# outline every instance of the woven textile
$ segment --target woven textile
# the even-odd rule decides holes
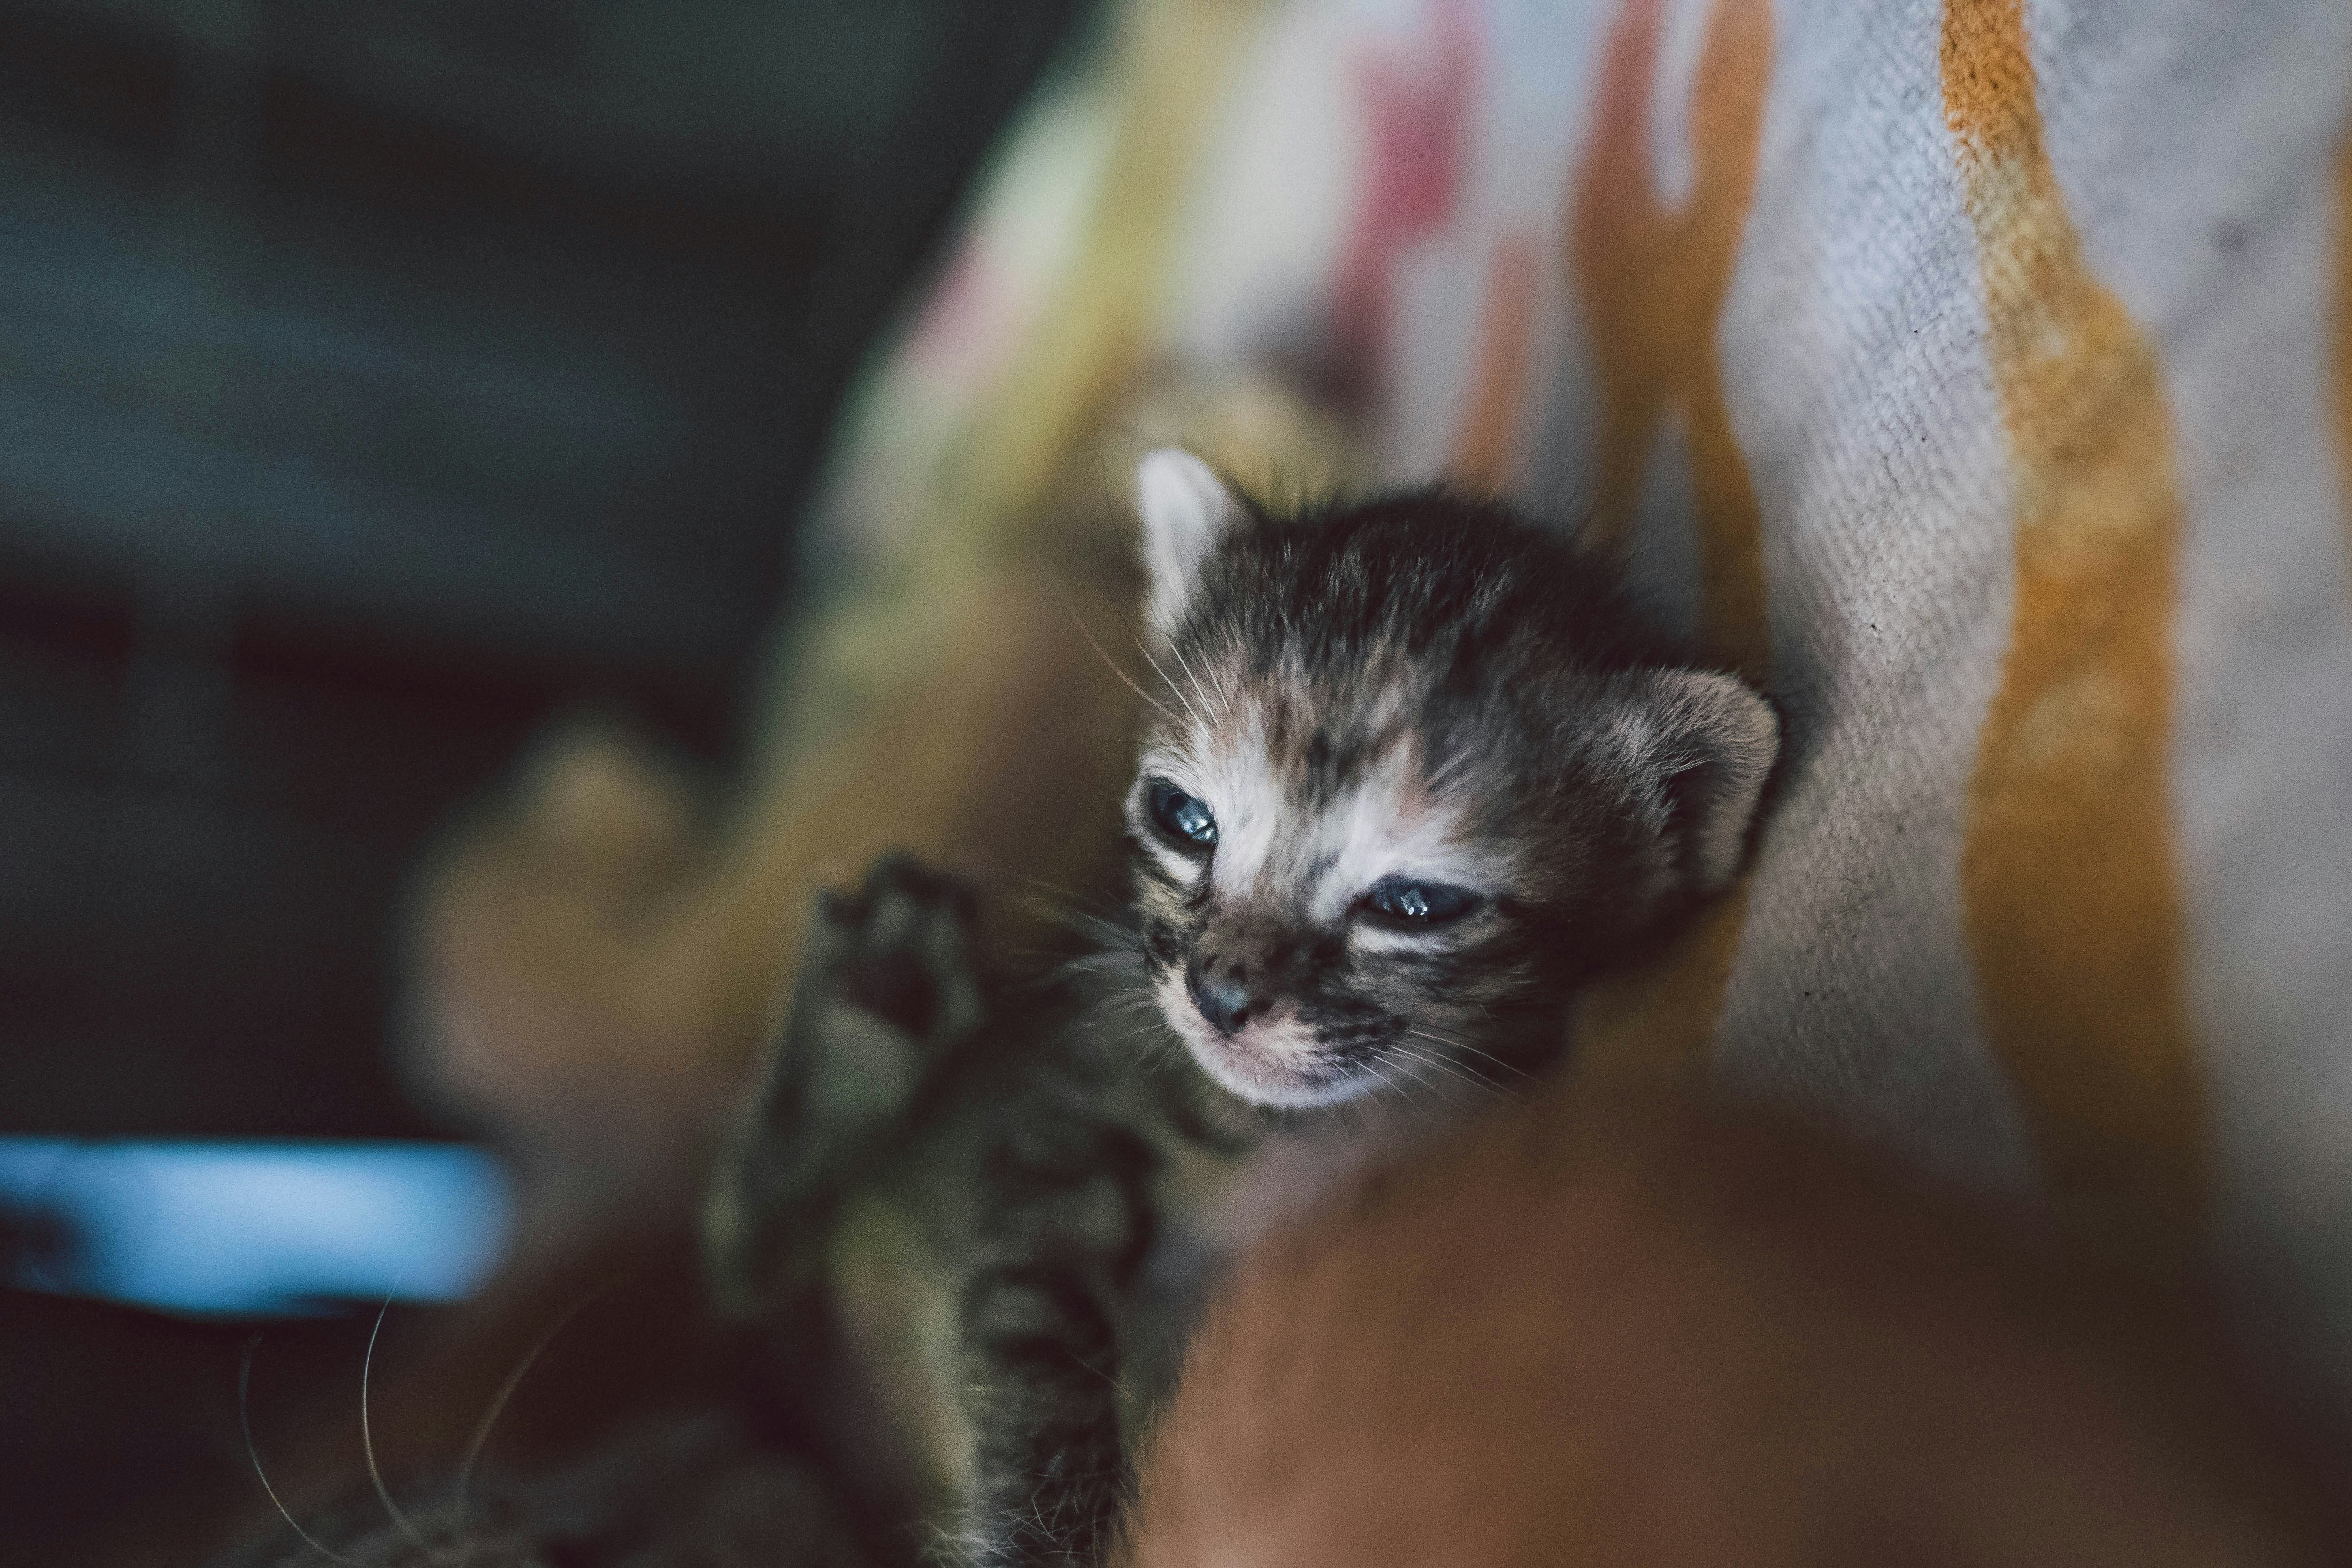
[[[1186,179],[1158,195],[1111,179],[1118,103],[1171,74],[1136,47],[1043,110],[1010,152],[964,258],[876,382],[824,514],[825,548],[924,553],[953,532],[975,432],[1020,416],[993,404],[1024,341],[1049,329],[1107,231],[1164,238],[1118,327],[1120,363],[1176,365],[1193,382],[1270,376],[1349,418],[1379,474],[1494,488],[1622,555],[1638,587],[1720,659],[1766,680],[1790,715],[1790,756],[1749,878],[1655,970],[1589,997],[1577,1022],[1588,1070],[1640,1071],[1706,1053],[1727,1082],[1814,1109],[1946,1175],[2049,1202],[2137,1247],[2219,1258],[2250,1326],[2352,1403],[2352,10],[2333,0],[2150,0],[2130,6],[2015,1],[1305,0],[1285,6],[1144,5],[1130,40],[1213,15],[1222,51],[1176,95]]]

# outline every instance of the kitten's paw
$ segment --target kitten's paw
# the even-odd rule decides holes
[[[978,901],[965,884],[894,855],[878,862],[856,893],[821,893],[803,950],[799,974],[755,1095],[714,1169],[703,1215],[706,1260],[722,1308],[749,1315],[761,1310],[778,1285],[803,1282],[835,1202],[889,1142],[889,1133],[935,1066],[972,1036],[985,1016],[982,991],[970,957]]]
[[[780,1047],[809,1062],[845,1100],[862,1106],[880,1102],[898,1110],[929,1068],[977,1029],[982,1016],[982,995],[969,956],[978,905],[968,885],[897,854],[877,862],[856,894],[822,893]]]

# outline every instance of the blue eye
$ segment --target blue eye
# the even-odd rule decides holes
[[[1164,834],[1181,846],[1203,848],[1214,846],[1218,837],[1215,818],[1204,803],[1176,789],[1165,781],[1153,781],[1150,787],[1148,803],[1150,817]]]
[[[1448,923],[1467,914],[1481,902],[1477,894],[1451,886],[1391,879],[1377,884],[1367,898],[1370,909],[1397,923],[1424,927]]]

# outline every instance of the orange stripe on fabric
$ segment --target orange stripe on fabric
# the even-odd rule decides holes
[[[2174,1252],[2195,1237],[2206,1187],[2205,1099],[2183,997],[2180,899],[2167,770],[2174,683],[2172,626],[2182,524],[2167,410],[2156,356],[2122,306],[2089,272],[2044,148],[2021,0],[1947,0],[1941,43],[1943,98],[1979,250],[1988,320],[1988,350],[2015,468],[2015,605],[2011,642],[1980,739],[1959,870],[1964,920],[1990,1042],[2014,1083],[2061,1208],[2125,1238]]]
[[[1649,111],[1661,26],[1661,0],[1628,0],[1607,45],[1591,146],[1572,191],[1570,268],[1588,323],[1604,404],[1592,539],[1608,549],[1625,549],[1646,462],[1668,408],[1679,406],[1692,424],[1692,458],[1710,604],[1701,628],[1719,657],[1741,658],[1751,677],[1763,674],[1763,602],[1758,516],[1749,480],[1724,410],[1714,338],[1750,203],[1772,44],[1770,11],[1764,0],[1717,0],[1694,87],[1689,130],[1695,170],[1693,192],[1682,207],[1668,209],[1654,188]]]
[[[1643,470],[1668,411],[1679,408],[1687,425],[1701,559],[1699,635],[1708,656],[1760,682],[1769,673],[1770,649],[1759,505],[1730,424],[1714,342],[1750,203],[1773,44],[1767,0],[1717,0],[1711,13],[1689,112],[1695,187],[1683,206],[1668,209],[1653,186],[1649,117],[1660,31],[1661,0],[1628,0],[1606,45],[1591,149],[1570,191],[1570,271],[1585,314],[1604,404],[1591,542],[1622,557],[1627,549]],[[1711,1038],[1744,925],[1748,890],[1743,879],[1649,967],[1589,989],[1574,1026],[1581,1071],[1642,1074],[1691,1059]]]

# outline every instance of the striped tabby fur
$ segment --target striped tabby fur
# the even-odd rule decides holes
[[[872,1390],[900,1427],[905,1494],[972,1563],[1097,1563],[1112,1545],[1136,1433],[1181,1355],[1185,1322],[1218,1258],[1332,1173],[1477,1089],[1506,1089],[1557,1054],[1564,1004],[1580,982],[1649,945],[1736,873],[1779,740],[1772,709],[1741,681],[1678,658],[1573,546],[1488,504],[1432,490],[1269,518],[1186,453],[1156,452],[1138,475],[1150,592],[1147,652],[1158,678],[1127,813],[1136,889],[1130,935],[1070,976],[1055,1018],[992,994],[965,959],[971,900],[953,881],[900,861],[878,867],[858,895],[825,905],[767,1082],[714,1182],[707,1224],[716,1284],[737,1309],[804,1323],[813,1300],[874,1368]],[[875,1248],[891,1257],[877,1292]]]

